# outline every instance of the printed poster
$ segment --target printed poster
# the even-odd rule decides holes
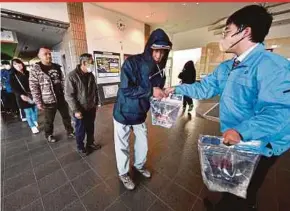
[[[111,77],[118,77],[120,73],[120,54],[118,53],[103,52],[95,51],[94,53],[95,61],[95,65],[98,78]]]

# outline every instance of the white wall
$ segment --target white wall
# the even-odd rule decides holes
[[[212,31],[210,32],[208,31],[208,27],[203,27],[201,28],[200,28],[184,32],[174,34],[173,37],[173,50],[177,50],[190,49],[203,47],[207,45],[208,43],[217,41],[219,40],[219,36],[214,36]]]
[[[206,46],[208,43],[213,42],[218,42],[221,37],[221,35],[213,35],[213,31],[208,31],[208,27],[204,27],[202,28],[196,29],[184,32],[174,34],[173,37],[173,50],[192,49]],[[286,25],[280,26],[275,26],[271,28],[269,33],[266,39],[289,37],[290,35],[290,24]]]
[[[171,85],[174,86],[178,84],[179,84],[180,79],[178,77],[179,74],[182,70],[186,62],[187,62],[190,60],[191,60],[195,63],[200,59],[202,51],[201,48],[197,48],[195,49],[191,49],[178,51],[174,51],[173,54],[173,61],[172,74],[172,78]]]
[[[144,43],[144,23],[142,23],[124,16],[120,14],[101,8],[92,3],[84,3],[84,10],[85,20],[88,51],[89,53],[93,53],[93,51],[105,51],[112,52],[121,53],[121,58],[123,58],[122,54],[135,54],[143,52],[145,44]],[[122,19],[124,24],[126,25],[126,29],[124,31],[120,31],[117,27],[117,20]],[[119,81],[119,77],[112,77],[110,82],[114,82]],[[102,78],[98,78],[98,83],[103,83],[108,82]]]
[[[56,20],[64,22],[69,22],[68,14],[67,9],[67,4],[65,3],[20,3],[16,2],[18,3],[1,3],[1,8],[18,12],[28,14],[35,16],[43,17],[44,18]]]

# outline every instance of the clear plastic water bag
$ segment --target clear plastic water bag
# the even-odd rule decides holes
[[[208,189],[212,191],[223,192],[228,192],[243,198],[246,198],[247,193],[247,189],[251,180],[252,176],[259,161],[260,157],[258,150],[260,143],[259,141],[246,142],[242,142],[237,145],[228,146],[223,143],[223,139],[220,137],[210,136],[206,136],[202,135],[204,136],[200,136],[198,143],[198,148],[201,166],[201,169],[203,180]]]
[[[166,128],[170,128],[176,122],[178,115],[183,103],[183,96],[174,94],[165,99],[159,100],[155,98],[151,98],[150,104],[151,104],[152,125],[156,125],[161,126]]]

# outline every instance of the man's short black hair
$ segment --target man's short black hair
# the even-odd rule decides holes
[[[251,5],[243,8],[237,11],[230,16],[227,20],[226,25],[232,24],[236,25],[239,29],[249,27],[251,28],[251,41],[257,43],[262,43],[268,33],[272,23],[273,18],[271,14],[269,13],[265,7],[258,5]]]
[[[4,61],[1,61],[1,65],[10,65],[10,62],[6,60],[2,60]]]
[[[82,64],[85,60],[86,62],[93,58],[91,54],[87,53],[82,54],[79,58],[79,63]]]
[[[39,53],[41,49],[45,49],[52,50],[50,48],[46,46],[43,46],[38,49],[38,53]]]

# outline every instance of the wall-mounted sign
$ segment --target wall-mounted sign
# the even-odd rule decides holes
[[[101,105],[113,103],[115,103],[117,95],[117,94],[119,87],[119,83],[110,83],[106,84],[98,84],[99,101]]]
[[[95,67],[97,75],[98,78],[111,77],[118,77],[120,73],[120,54],[118,53],[102,52],[98,51],[94,51]]]
[[[2,30],[1,31],[1,42],[16,42],[16,39],[15,41],[13,33],[12,31]]]

